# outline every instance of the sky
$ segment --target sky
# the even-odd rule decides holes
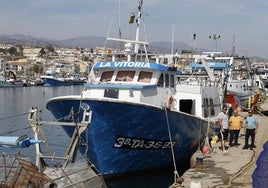
[[[231,51],[234,45],[237,53],[246,56],[257,56],[268,58],[268,1],[262,0],[143,0],[143,19],[145,23],[141,29],[146,32],[146,40],[150,42],[168,41],[166,42],[178,41],[197,48],[202,48],[221,51]],[[95,36],[104,37],[114,35],[112,31],[117,31],[120,26],[123,38],[131,37],[135,32],[135,24],[127,24],[132,13],[137,13],[138,0],[8,0],[10,1],[2,0],[0,4],[0,34],[22,34],[59,40],[85,36]],[[208,38],[213,35],[220,36],[215,39]],[[196,40],[193,39],[193,34],[196,34]]]

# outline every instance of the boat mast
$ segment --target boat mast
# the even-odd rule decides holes
[[[137,24],[136,35],[136,39],[135,39],[136,41],[135,46],[134,53],[137,54],[139,49],[139,42],[138,44],[139,38],[140,27],[140,23],[142,8],[143,0],[139,0],[139,4],[138,9],[139,10],[136,22]]]
[[[138,9],[139,10],[138,14],[138,18],[136,19],[137,27],[136,32],[136,36],[135,40],[130,40],[124,39],[118,38],[120,39],[107,37],[107,40],[123,42],[126,43],[125,46],[125,51],[127,54],[127,61],[131,61],[131,54],[132,56],[134,52],[135,61],[136,61],[139,49],[139,46],[142,45],[144,46],[144,48],[146,56],[146,60],[148,61],[147,51],[146,47],[148,46],[148,42],[139,41],[140,25],[140,21],[142,9],[143,0],[139,0],[139,4]],[[135,44],[135,48],[133,53],[132,44]],[[134,17],[132,18],[131,16],[131,20],[135,18]],[[132,23],[132,21],[128,22],[131,23]]]
[[[122,35],[121,30],[121,14],[120,16],[121,12],[121,5],[120,0],[119,0],[118,5],[119,3],[119,9],[118,7],[119,11],[119,21],[118,19],[119,27],[119,32],[118,30],[119,34],[119,38],[120,40]]]
[[[233,34],[232,45],[232,56],[235,56],[235,34]]]

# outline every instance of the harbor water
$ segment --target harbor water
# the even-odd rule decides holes
[[[1,127],[0,132],[0,136],[19,136],[26,135],[29,137],[33,138],[33,134],[32,130],[29,125],[28,118],[28,114],[31,107],[37,107],[40,111],[39,115],[39,119],[43,121],[50,121],[55,120],[52,115],[45,107],[47,100],[53,97],[60,96],[66,94],[78,94],[83,90],[83,86],[56,87],[43,87],[28,87],[6,88],[0,88],[0,125]],[[49,144],[54,152],[55,151],[60,152],[59,155],[63,155],[69,140],[62,128],[58,126],[44,126],[43,128]],[[11,155],[14,153],[19,153],[28,157],[35,161],[35,146],[30,147],[17,150],[15,149],[0,148],[1,154],[4,152],[6,154]]]
[[[79,85],[77,86],[44,87],[29,87],[7,88],[0,88],[0,127],[1,125],[0,136],[19,136],[26,135],[29,137],[33,138],[33,133],[28,121],[28,114],[31,107],[36,107],[40,110],[39,117],[42,121],[50,121],[55,120],[50,112],[45,107],[47,100],[53,97],[65,95],[80,94],[84,87]],[[168,187],[174,182],[174,168],[162,169],[151,171],[141,172],[134,174],[107,181],[106,183],[108,188],[117,187],[115,188],[126,187],[131,188],[152,187],[159,188]],[[70,139],[60,126],[48,126],[47,127],[43,127],[47,140],[52,150],[56,156],[62,156],[64,153]],[[35,160],[35,146],[30,146],[32,147],[20,149],[0,148],[0,155],[6,155],[11,157],[15,155],[29,157],[33,163]],[[188,167],[179,167],[179,174],[182,174]],[[128,159],[122,162],[128,163]],[[81,158],[82,156],[77,156]]]

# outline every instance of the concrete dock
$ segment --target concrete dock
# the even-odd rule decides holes
[[[255,144],[257,147],[252,150],[249,149],[245,150],[242,149],[244,145],[245,141],[244,131],[242,128],[239,134],[243,134],[239,138],[240,146],[236,147],[232,147],[228,148],[228,153],[223,153],[220,149],[220,142],[217,143],[210,154],[206,155],[202,162],[198,161],[194,163],[193,167],[188,170],[181,176],[184,180],[179,187],[194,188],[221,188],[225,187],[236,188],[252,188],[252,175],[256,167],[256,161],[259,155],[263,150],[263,145],[268,139],[268,117],[263,115],[258,115],[259,121],[259,128],[256,135],[255,140]],[[264,111],[268,109],[268,101],[265,101],[261,106]],[[238,113],[243,117],[247,116],[247,112],[242,112]],[[197,152],[192,158],[202,155],[201,152]],[[228,146],[228,141],[226,145]]]

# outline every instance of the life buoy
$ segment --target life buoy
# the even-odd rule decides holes
[[[168,96],[166,100],[166,107],[169,108],[173,108],[174,100],[172,96]]]

